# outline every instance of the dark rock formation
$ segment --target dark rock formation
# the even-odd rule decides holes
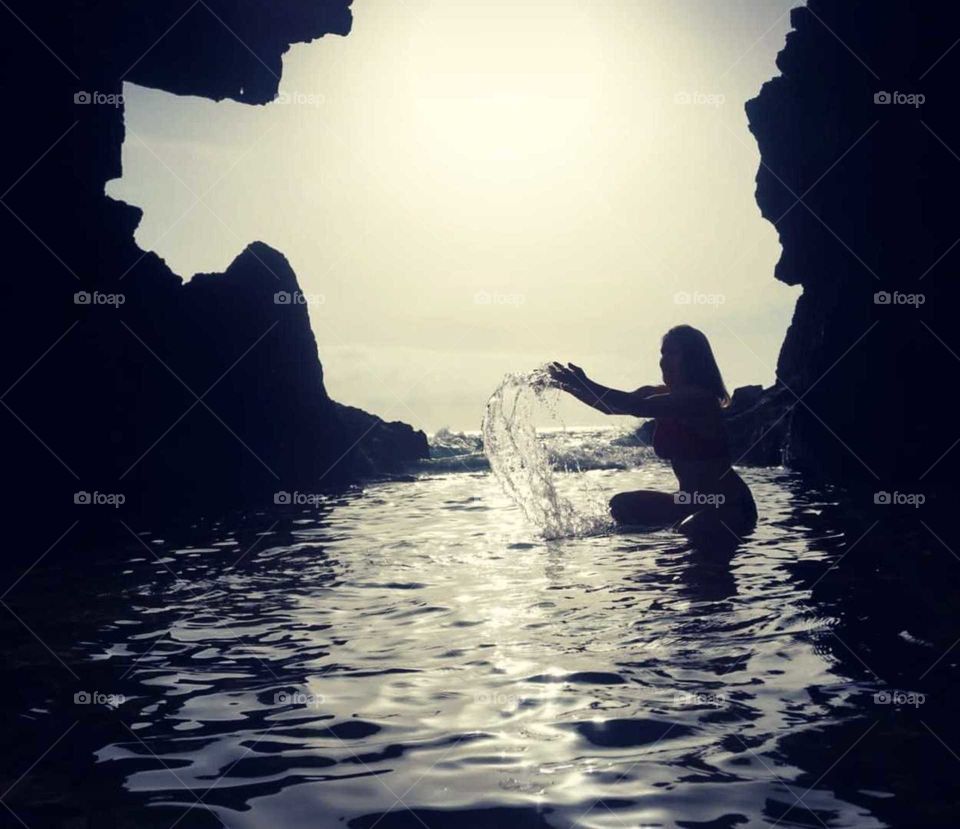
[[[52,15],[40,5],[12,0],[4,15],[2,92],[11,105],[3,155],[0,233],[5,264],[3,271],[0,445],[7,481],[6,511],[29,536],[40,520],[58,534],[75,516],[83,526],[119,516],[166,515],[175,510],[210,513],[228,507],[272,503],[272,492],[340,486],[385,460],[390,467],[418,451],[405,435],[403,450],[391,446],[384,426],[354,447],[357,415],[342,422],[335,404],[328,398],[305,304],[275,302],[275,293],[297,293],[296,278],[282,255],[259,243],[250,245],[223,274],[200,275],[185,286],[156,255],[140,251],[132,239],[141,211],[104,196],[105,182],[119,176],[124,112],[118,101],[125,80],[178,93],[264,104],[277,95],[282,55],[291,43],[350,30],[349,0],[205,0],[201,2],[67,2]]]
[[[955,323],[959,288],[955,273],[960,255],[955,202],[960,186],[960,122],[955,117],[955,90],[960,50],[953,49],[960,26],[960,10],[951,5],[900,0],[811,0],[792,12],[793,29],[777,62],[782,74],[768,82],[746,108],[763,160],[757,176],[757,199],[764,216],[776,225],[784,249],[775,276],[787,284],[804,286],[778,360],[778,380],[789,406],[784,444],[787,464],[822,478],[877,490],[908,487],[929,490],[957,480],[960,449],[952,448],[960,433],[952,408],[942,391],[960,375],[960,344]]]
[[[741,387],[735,390],[730,405],[725,411],[725,423],[731,450],[731,457],[735,465],[777,466],[783,464],[787,425],[792,397],[781,385],[775,385],[766,390],[758,385]]]
[[[793,31],[777,61],[782,75],[766,83],[746,110],[763,159],[757,178],[757,199],[764,216],[776,225],[783,247],[776,278],[804,286],[778,360],[778,386],[765,392],[772,412],[761,414],[763,399],[751,411],[766,421],[785,405],[784,453],[787,464],[821,480],[837,483],[816,509],[804,508],[793,526],[811,526],[812,549],[836,547],[834,555],[818,560],[815,554],[793,565],[815,602],[836,607],[837,622],[823,642],[847,673],[887,688],[907,688],[927,695],[921,712],[885,711],[866,700],[867,718],[882,720],[866,741],[849,739],[849,725],[834,725],[783,741],[781,751],[795,757],[799,743],[815,744],[821,751],[798,764],[827,786],[868,791],[873,780],[890,782],[898,797],[872,801],[870,810],[887,825],[956,826],[957,798],[938,795],[948,785],[931,754],[960,740],[953,690],[957,687],[956,611],[960,580],[956,557],[960,535],[957,512],[960,433],[950,389],[960,374],[960,339],[956,325],[960,252],[956,197],[960,189],[960,121],[954,115],[959,61],[960,10],[955,5],[897,0],[810,0],[792,12]],[[877,763],[879,742],[899,746],[892,763]],[[847,782],[826,779],[831,762],[846,768]],[[854,744],[858,745],[838,764],[830,747]]]
[[[758,403],[762,397],[764,390],[762,386],[758,384],[756,385],[749,385],[736,388],[732,394],[728,411],[744,410],[748,409]]]
[[[640,425],[633,434],[632,438],[627,445],[637,445],[653,447],[653,437],[656,421],[650,418]]]
[[[335,406],[346,433],[346,438],[350,445],[357,445],[359,458],[357,462],[363,472],[370,475],[382,472],[398,472],[419,460],[430,457],[430,450],[426,434],[400,421],[387,422],[360,409],[337,403]]]

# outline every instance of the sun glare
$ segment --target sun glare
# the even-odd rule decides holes
[[[532,17],[524,8],[500,6],[494,9],[452,8],[432,19],[430,27],[420,27],[411,42],[411,56],[403,81],[405,96],[413,103],[412,124],[420,150],[437,167],[446,168],[452,176],[476,174],[480,177],[509,178],[529,172],[529,165],[541,168],[571,163],[588,143],[603,85],[602,51],[595,35],[581,17],[559,15],[548,19]],[[526,171],[512,170],[509,165],[521,161]]]

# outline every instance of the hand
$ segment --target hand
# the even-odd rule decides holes
[[[551,362],[548,367],[548,372],[550,377],[559,388],[566,391],[581,390],[587,385],[588,380],[583,369],[570,362],[565,366],[558,362]]]

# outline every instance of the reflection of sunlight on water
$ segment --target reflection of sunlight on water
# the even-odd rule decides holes
[[[115,645],[122,640],[136,656],[128,680],[134,684],[122,714],[175,776],[134,741],[103,746],[98,757],[124,773],[126,788],[153,803],[190,805],[183,786],[203,791],[227,771],[205,802],[229,827],[310,827],[370,816],[364,826],[396,807],[380,826],[421,825],[395,803],[422,809],[541,808],[555,826],[707,823],[735,813],[764,824],[766,803],[785,801],[781,782],[804,780],[801,767],[781,756],[780,740],[790,734],[847,717],[849,698],[856,690],[819,642],[830,620],[816,616],[787,566],[817,556],[789,477],[775,470],[744,470],[763,512],[757,532],[729,562],[699,561],[675,534],[585,536],[545,541],[489,473],[425,474],[413,481],[377,484],[276,530],[243,558],[225,553],[216,531],[203,545],[219,552],[159,550],[174,571],[188,565],[201,590],[174,590],[172,573],[145,559],[130,564],[128,609],[89,646],[99,665],[121,659]],[[604,500],[619,489],[672,486],[669,468],[653,460],[630,470],[596,469],[587,474]],[[878,826],[831,791],[814,789],[804,800],[833,826]],[[556,475],[557,487],[576,489],[574,476]],[[502,826],[531,820],[516,813],[502,819]]]

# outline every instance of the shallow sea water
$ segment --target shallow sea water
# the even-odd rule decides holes
[[[94,567],[60,607],[70,630],[42,630],[64,663],[63,684],[23,714],[30,720],[77,721],[60,748],[83,733],[79,779],[107,805],[121,792],[130,825],[259,827],[632,826],[883,826],[862,803],[885,792],[862,792],[853,803],[820,786],[782,746],[783,739],[836,722],[854,724],[852,743],[874,687],[850,676],[827,643],[835,620],[811,599],[793,569],[797,561],[822,561],[831,539],[818,537],[810,521],[824,504],[781,469],[742,470],[761,510],[759,528],[730,556],[713,557],[668,530],[544,541],[486,471],[455,471],[455,462],[407,480],[375,484],[290,516],[261,515],[240,530],[222,525],[195,529],[195,542],[185,546],[148,533],[129,537],[122,571],[106,576]],[[557,487],[572,499],[606,497],[622,489],[676,487],[668,466],[637,449],[640,466],[557,475]],[[113,697],[70,705],[77,688]]]

